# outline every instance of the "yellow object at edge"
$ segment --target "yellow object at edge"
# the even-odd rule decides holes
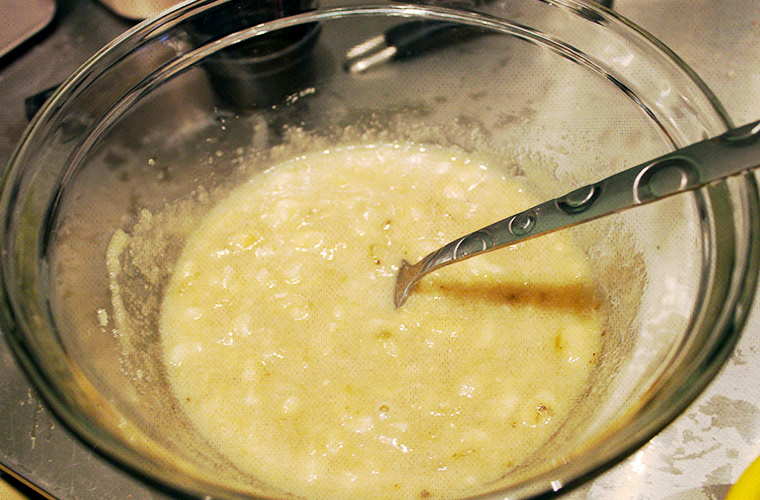
[[[760,500],[760,456],[744,471],[736,483],[730,490],[725,500]]]

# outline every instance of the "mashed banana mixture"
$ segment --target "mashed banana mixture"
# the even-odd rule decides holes
[[[530,206],[535,200],[496,169],[448,150],[395,144],[348,147],[301,156],[256,175],[213,208],[187,241],[165,295],[161,320],[165,364],[174,390],[194,426],[238,467],[289,493],[312,499],[449,498],[484,491],[552,437],[584,389],[600,343],[600,313],[593,297],[587,262],[565,233],[556,233],[450,266],[424,279],[402,308],[394,309],[392,297],[395,277],[401,258],[414,262],[446,242]]]

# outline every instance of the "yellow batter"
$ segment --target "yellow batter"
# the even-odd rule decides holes
[[[483,491],[551,437],[583,390],[600,343],[600,317],[593,299],[586,260],[562,232],[452,265],[424,279],[403,308],[394,310],[392,297],[395,275],[402,257],[413,262],[446,242],[530,206],[535,201],[495,169],[447,151],[407,145],[355,146],[298,157],[255,176],[216,206],[191,235],[178,262],[164,300],[161,323],[165,361],[173,388],[191,421],[206,438],[240,468],[289,493],[313,499],[344,499],[454,497]]]

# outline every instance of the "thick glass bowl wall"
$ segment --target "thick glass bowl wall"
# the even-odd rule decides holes
[[[386,129],[389,138],[448,144],[500,153],[508,164],[516,156],[540,158],[534,171],[520,173],[544,196],[554,196],[677,147],[720,133],[728,126],[711,93],[666,49],[611,13],[586,3],[523,0],[486,8],[487,15],[421,6],[373,6],[317,11],[258,25],[276,16],[266,2],[201,2],[181,6],[124,34],[73,75],[34,120],[12,160],[3,185],[2,321],[15,354],[53,409],[82,438],[125,467],[170,489],[222,497],[282,494],[238,473],[187,424],[166,389],[155,330],[126,338],[101,323],[101,310],[112,315],[107,250],[115,229],[130,230],[142,212],[197,200],[204,193],[239,180],[236,165],[252,155],[258,157],[286,140],[294,128],[336,138],[348,128]],[[578,230],[578,237],[598,267],[598,279],[618,330],[606,347],[598,384],[557,439],[516,472],[493,485],[501,498],[560,490],[617,461],[658,432],[700,392],[729,355],[747,311],[757,272],[757,194],[753,179],[747,176]],[[348,49],[394,26],[416,19],[458,24],[431,48],[357,75],[342,66]],[[154,303],[143,316],[150,325],[169,265],[133,284],[155,286],[140,299]],[[627,272],[637,296],[627,296],[617,277]],[[167,264],[182,241],[166,240]]]

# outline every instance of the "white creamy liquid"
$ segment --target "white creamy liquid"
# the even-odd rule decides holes
[[[481,492],[549,440],[584,389],[600,343],[600,313],[592,295],[587,261],[565,233],[556,233],[450,266],[424,279],[402,308],[394,310],[392,293],[400,260],[414,262],[446,242],[530,206],[534,200],[494,168],[449,151],[406,145],[355,146],[297,157],[256,175],[213,208],[189,238],[177,264],[163,303],[161,324],[165,362],[174,391],[196,428],[239,468],[289,493],[313,499],[448,498]]]

